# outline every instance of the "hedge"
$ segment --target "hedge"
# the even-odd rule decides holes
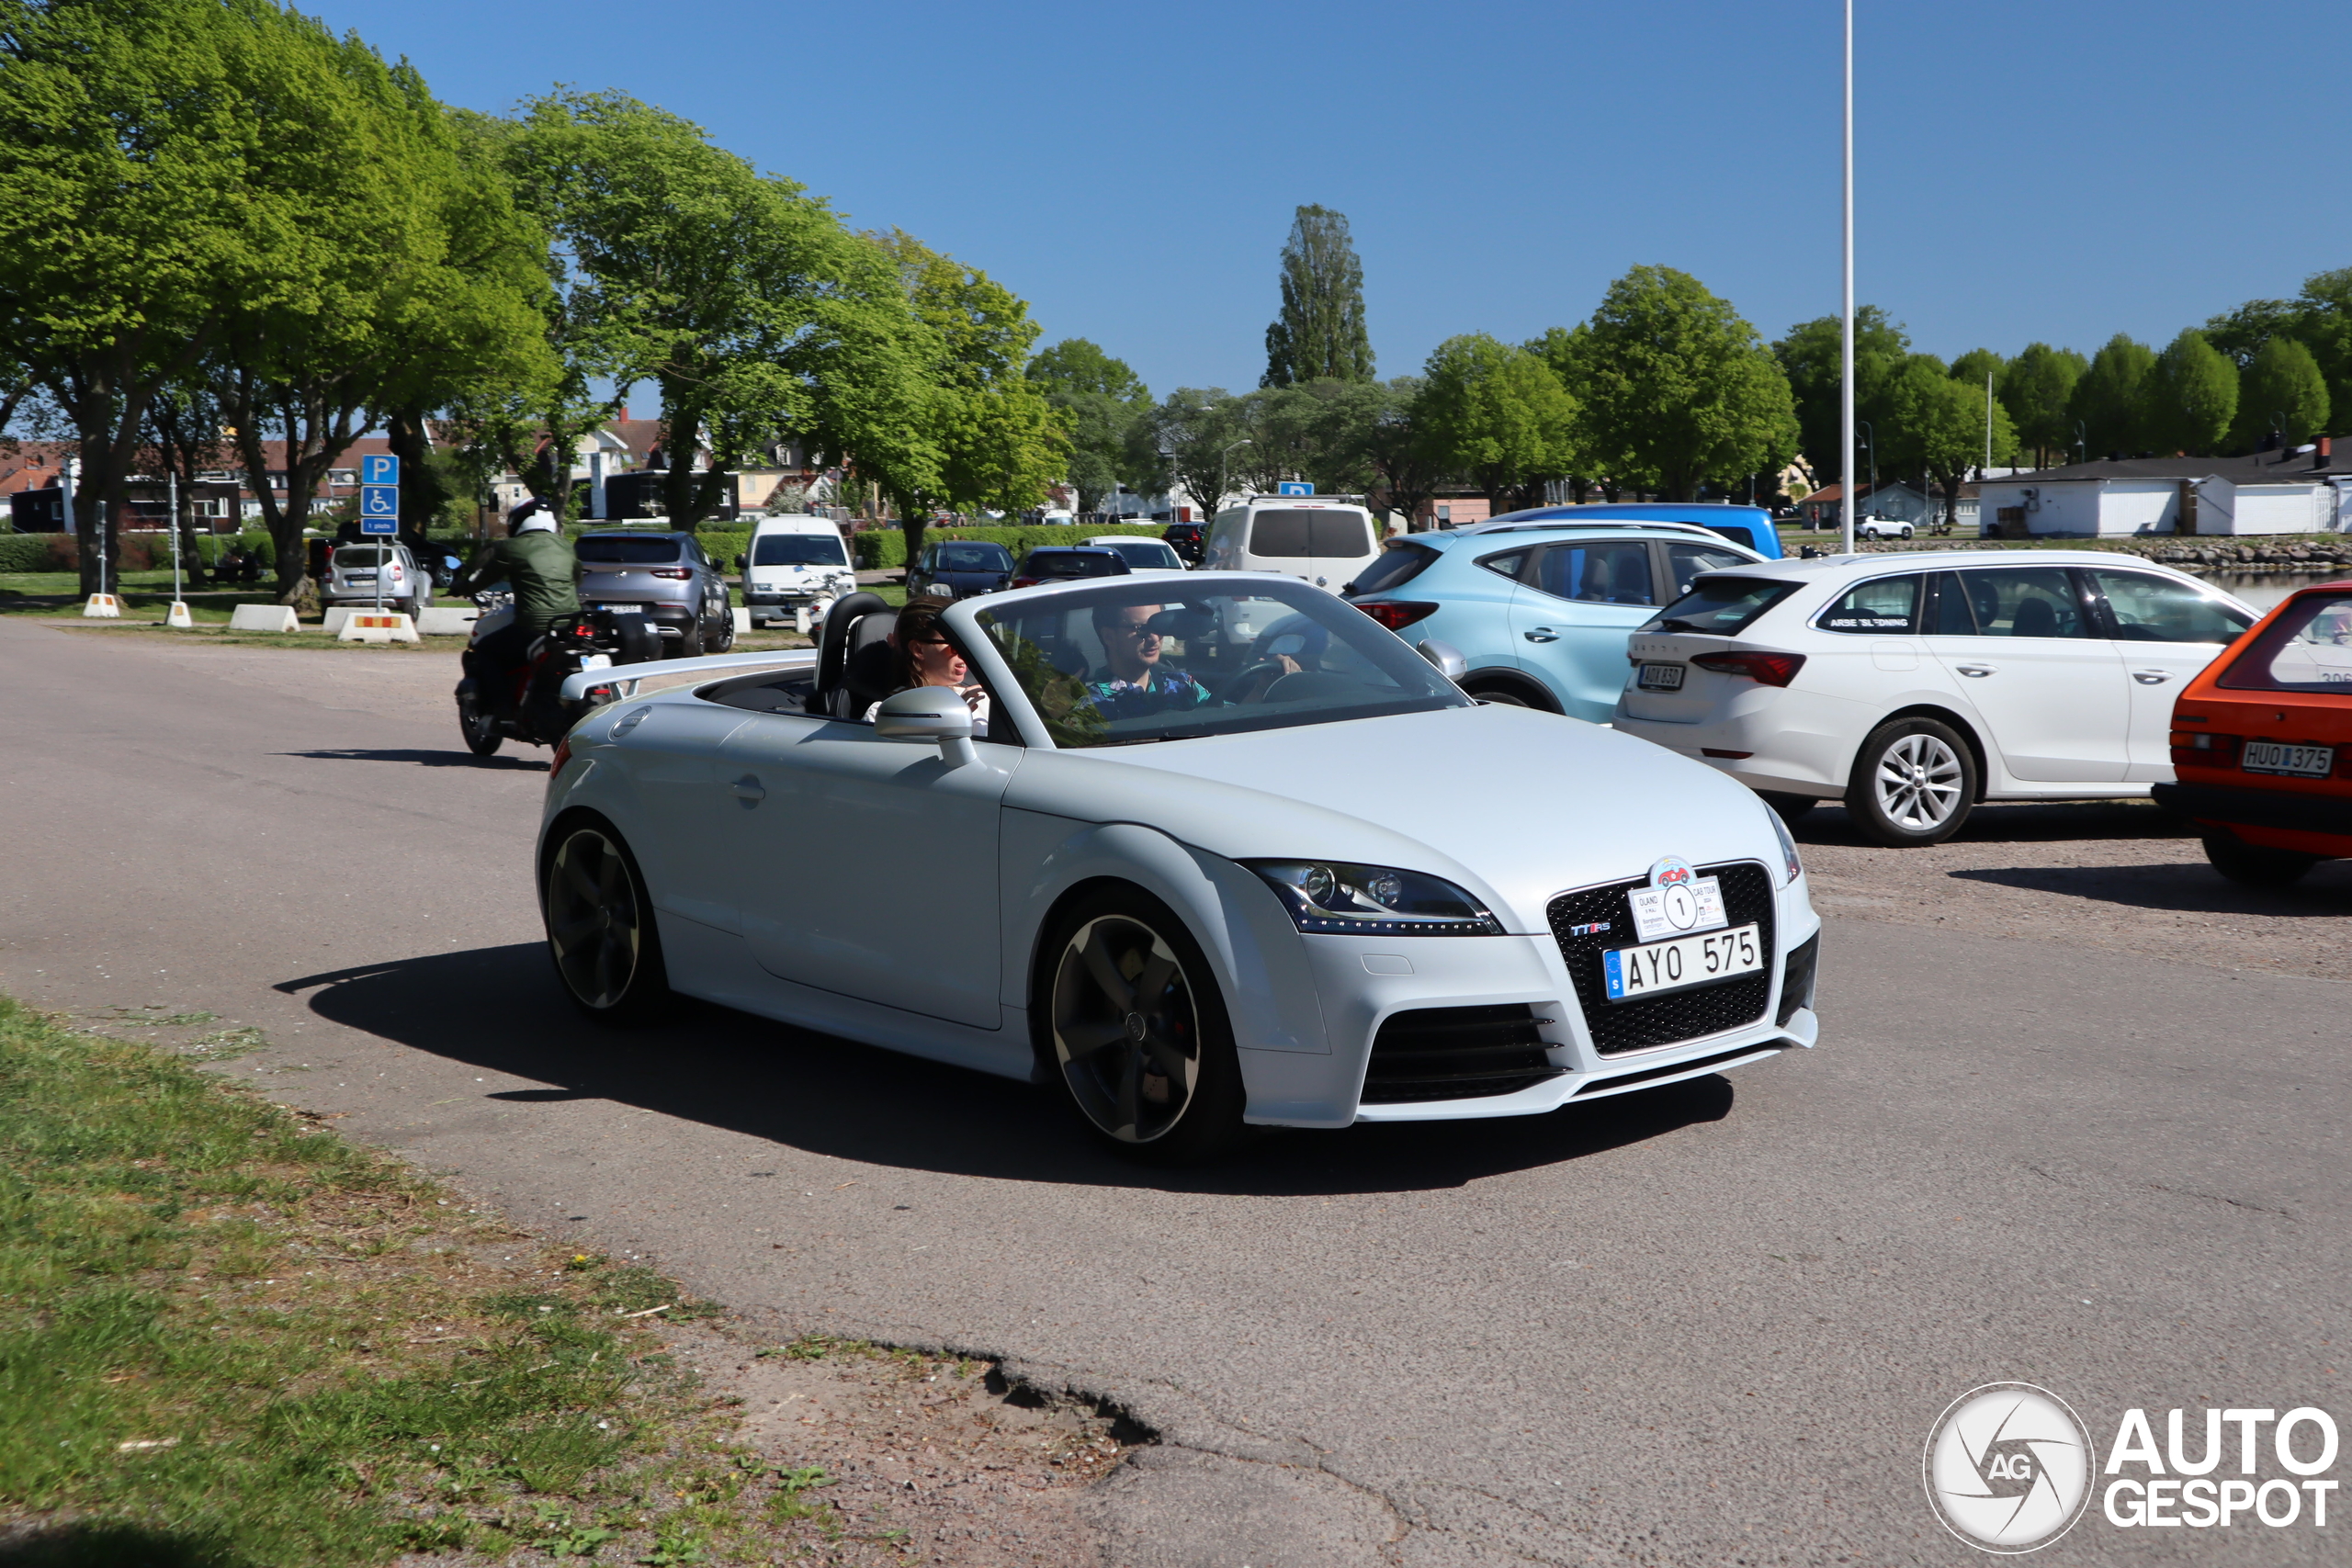
[[[937,525],[925,530],[924,540],[960,539],[990,541],[1002,544],[1017,560],[1030,548],[1046,545],[1068,545],[1099,535],[1123,534],[1152,537],[1163,536],[1167,524],[1102,525],[1029,525],[1004,527],[962,527]],[[852,540],[855,567],[863,571],[906,566],[905,534],[895,527],[859,533]]]

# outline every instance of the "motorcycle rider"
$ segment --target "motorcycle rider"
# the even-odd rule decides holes
[[[508,520],[509,537],[484,545],[458,574],[450,590],[455,595],[469,596],[503,581],[514,592],[514,615],[508,626],[481,638],[465,653],[465,671],[489,695],[488,711],[505,711],[514,706],[513,672],[526,662],[531,646],[555,621],[581,611],[577,588],[582,573],[572,545],[563,537],[557,522],[536,497],[517,507]]]

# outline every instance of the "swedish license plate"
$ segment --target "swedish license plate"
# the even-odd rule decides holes
[[[2241,762],[2243,771],[2323,778],[2331,773],[2335,760],[2335,748],[2290,744],[2248,739],[2245,744]]]
[[[1640,690],[1667,692],[1679,691],[1684,681],[1685,666],[1678,663],[1645,663],[1639,671],[1638,685]]]
[[[1743,927],[1602,953],[1606,995],[1611,1002],[1628,1001],[1707,984],[1763,969],[1764,960],[1758,925],[1751,923]]]
[[[595,606],[600,612],[626,615],[643,615],[646,609],[642,604],[602,604]]]

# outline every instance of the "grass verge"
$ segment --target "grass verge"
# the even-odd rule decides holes
[[[157,1047],[69,1031],[0,997],[0,1563],[217,1568],[383,1563],[404,1553],[497,1560],[519,1551],[661,1564],[771,1560],[786,1520],[812,1540],[840,1535],[809,1466],[780,1470],[732,1439],[734,1415],[673,1359],[653,1321],[714,1314],[650,1270],[546,1250],[390,1158],[341,1140],[321,1121],[271,1104]]]

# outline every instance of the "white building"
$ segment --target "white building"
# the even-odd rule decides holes
[[[2352,532],[2352,459],[2334,456],[2324,439],[2313,447],[2227,458],[2164,457],[2101,460],[1990,479],[1980,486],[1980,513],[1988,536],[2110,536],[2142,535],[2239,536]]]

